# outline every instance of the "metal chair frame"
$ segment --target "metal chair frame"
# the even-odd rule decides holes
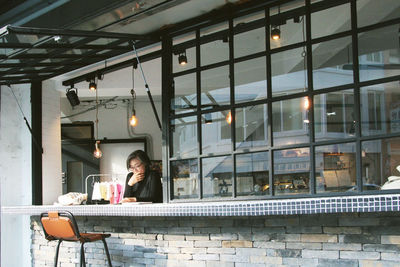
[[[80,233],[74,216],[71,212],[67,211],[49,211],[41,214],[40,219],[46,239],[50,241],[58,240],[57,248],[56,249],[55,262],[54,266],[57,267],[58,261],[59,249],[62,241],[75,242],[81,242],[80,255],[80,267],[86,267],[85,259],[84,244],[89,242],[93,242],[101,240],[103,243],[105,251],[107,256],[109,267],[112,267],[112,265],[109,252],[105,238],[110,237],[110,234],[98,233]],[[50,227],[52,226],[56,226],[56,224],[63,224],[61,225],[67,229],[62,229],[68,231],[69,236],[65,236],[65,233],[54,233],[57,229],[50,229]],[[44,226],[49,223],[52,225],[50,226]],[[48,231],[53,232],[50,235]],[[49,227],[47,231],[45,227]]]

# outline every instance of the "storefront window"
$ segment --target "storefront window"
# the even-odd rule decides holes
[[[177,114],[191,112],[195,111],[197,107],[196,81],[196,75],[193,73],[191,74],[175,77],[174,82],[174,95],[171,101],[171,109]]]
[[[283,94],[291,94],[306,91],[308,84],[307,80],[306,59],[306,54],[302,48],[298,48],[294,49],[276,53],[271,55],[272,84],[272,92],[273,96],[277,96]]]
[[[400,75],[400,68],[398,67],[400,63],[400,47],[398,34],[399,28],[399,24],[366,32],[363,32],[358,35],[359,43],[359,61],[360,81],[364,81]]]
[[[319,141],[326,140],[332,140],[353,137],[355,136],[355,131],[354,102],[353,90],[347,90],[332,93],[317,95],[314,98],[314,117],[316,130],[315,131],[315,139]]]
[[[201,29],[200,36],[204,42],[202,42],[200,48],[201,61],[201,66],[204,66],[219,62],[224,61],[229,59],[229,54],[228,31],[228,22],[223,22],[223,23],[205,28]]]
[[[258,153],[254,153],[238,155],[235,157],[236,161],[236,191],[238,196],[246,196],[269,195],[269,159],[268,152],[260,152]]]
[[[198,198],[198,164],[196,159],[185,160],[175,161],[171,162],[171,175],[173,187],[173,199],[189,199]]]
[[[175,84],[171,96],[172,111],[169,115],[169,162],[195,158],[199,161],[199,199],[240,198],[251,199],[298,196],[311,196],[355,194],[373,190],[376,195],[382,192],[381,187],[400,173],[397,169],[397,149],[400,145],[400,78],[399,13],[400,4],[393,0],[387,0],[391,8],[371,0],[341,1],[313,0],[309,1],[297,0],[274,6],[266,3],[251,12],[233,14],[216,25],[198,25],[187,29],[189,37],[174,38],[172,53],[186,46],[194,53],[200,54],[201,61],[182,72],[175,68],[171,76]],[[280,38],[273,40],[268,34],[273,29],[280,30]],[[357,18],[352,17],[353,11],[357,10]],[[200,33],[200,38],[195,38],[194,32]]]
[[[297,99],[292,99],[274,102],[272,106],[273,137],[274,145],[290,145],[295,144],[304,143],[309,141],[309,131],[308,124],[309,124],[307,107],[305,107],[305,98],[295,98]]]
[[[230,114],[230,110],[220,112],[206,113],[202,114],[201,130],[202,132],[202,154],[217,153],[231,151],[232,147],[231,142],[231,124],[229,120]]]
[[[379,84],[363,87],[361,89],[361,119],[362,135],[366,136],[387,133],[400,133],[400,86],[398,81],[381,84]]]
[[[233,164],[231,156],[225,156],[221,157],[203,158],[202,161],[202,180],[203,198],[224,197],[232,197],[232,178]]]
[[[171,122],[171,128],[172,144],[171,157],[186,158],[195,156],[198,154],[197,131],[197,116],[192,116],[190,117],[184,117],[176,119]]]
[[[229,69],[227,65],[222,67],[206,70],[201,72],[201,108],[205,110],[214,108],[218,106],[230,104],[230,88]]]
[[[312,13],[311,16],[311,29],[313,39],[333,34],[345,31],[350,30],[351,26],[350,13],[351,9],[350,7],[350,3],[345,4],[334,7],[320,11]]]
[[[382,139],[364,142],[362,144],[362,164],[363,190],[385,190],[400,189],[400,138],[393,138],[391,139]]]
[[[271,23],[270,31],[275,28],[279,29],[280,33],[280,40],[271,40],[270,44],[270,48],[273,49],[282,47],[306,41],[306,34],[305,15],[298,10],[299,7],[304,6],[304,0],[299,0],[294,3],[281,4],[277,7],[273,7],[270,9]],[[297,9],[295,17],[287,16],[293,9]]]
[[[234,57],[237,58],[253,54],[259,52],[265,51],[265,29],[264,25],[265,15],[264,11],[248,15],[234,20],[234,29],[235,33],[234,38]],[[256,28],[249,30],[248,31],[248,27],[253,28],[256,23],[257,24]],[[259,20],[262,23],[258,23]]]
[[[353,73],[351,37],[346,37],[344,38],[336,39],[329,41],[316,44],[312,46],[313,70],[313,83],[314,89],[320,89],[353,83]],[[332,60],[333,56],[335,60]]]
[[[173,66],[173,72],[176,73],[195,68],[196,66],[196,47],[191,47],[187,48],[184,44],[196,39],[195,33],[191,32],[193,33],[190,33],[173,38],[173,45],[178,48],[176,48],[173,53],[174,57],[172,62]],[[187,60],[186,64],[180,64],[179,60],[178,59],[180,55],[185,55],[187,59]]]
[[[385,0],[385,7],[391,7],[389,8],[384,8],[381,2],[374,0],[357,0],[357,21],[359,27],[362,27],[381,22],[387,21],[391,19],[400,18],[400,2],[397,0]]]
[[[274,174],[273,178],[274,184],[274,194],[277,195],[308,194],[310,190],[309,186],[310,174],[310,157],[309,148],[297,148],[299,149],[294,149],[274,151]]]
[[[355,145],[354,143],[346,143],[344,144],[340,144],[321,146],[315,147],[315,166],[316,170],[315,174],[316,180],[316,193],[334,192],[353,191],[356,184],[356,168]]]
[[[267,105],[259,105],[236,109],[236,120],[235,118],[236,126],[236,147],[239,148],[255,147],[266,146],[268,141],[267,132]]]
[[[238,103],[255,100],[264,99],[267,97],[266,64],[266,57],[262,57],[258,58],[236,63],[234,68],[235,70],[235,103]]]

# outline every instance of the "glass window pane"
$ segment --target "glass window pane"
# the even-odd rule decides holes
[[[389,139],[386,139],[362,142],[362,164],[363,190],[383,190],[400,189],[400,138],[393,138]]]
[[[254,153],[239,155],[236,156],[236,190],[238,196],[249,195],[269,195],[269,159],[268,152],[260,152],[258,153]]]
[[[316,44],[312,46],[313,68],[313,83],[314,89],[319,89],[353,83],[352,53],[352,44],[351,37],[347,37]]]
[[[311,16],[311,21],[312,39],[333,34],[350,30],[351,26],[350,11],[351,11],[349,2],[346,4],[340,5],[335,7],[312,13]]]
[[[264,105],[259,105],[241,108],[237,108],[235,112],[236,118],[235,117],[236,127],[236,148],[242,148],[268,146],[267,127],[267,104],[262,104]]]
[[[278,101],[273,103],[272,107],[273,139],[274,145],[288,145],[309,142],[308,115],[308,111],[305,105],[305,98],[297,98],[293,99]]]
[[[237,63],[235,65],[235,103],[237,103],[254,100],[265,99],[267,96],[266,69],[266,58],[264,57],[254,59]]]
[[[255,22],[261,21],[265,25],[265,15],[264,11],[252,14],[234,20],[234,29],[235,33],[234,38],[234,54],[235,58],[253,54],[263,51],[265,51],[265,27],[261,27],[253,29]],[[248,30],[249,26],[251,30]]]
[[[232,197],[232,173],[233,169],[232,158],[231,156],[223,156],[221,157],[206,158],[202,159],[202,172],[203,176],[202,180],[203,192],[203,198],[222,197]]]
[[[356,166],[355,143],[348,143],[344,144],[338,144],[315,147],[315,165],[316,171],[315,175],[316,179],[316,193],[333,192],[352,191],[354,186],[356,185]]]
[[[276,40],[270,39],[270,48],[272,49],[301,42],[305,41],[305,21],[303,15],[299,9],[305,5],[304,0],[297,0],[295,1],[291,1],[288,3],[273,7],[270,8],[270,25],[271,23],[270,31],[274,28],[278,28],[280,31],[280,39]],[[296,9],[296,14],[298,16],[293,18],[293,10]],[[302,34],[304,28],[304,35]],[[287,16],[290,15],[290,17]]]
[[[223,105],[230,104],[230,90],[229,69],[228,65],[222,67],[206,70],[201,72],[201,101],[202,109],[211,109],[217,106]]]
[[[171,109],[177,114],[196,111],[197,105],[196,82],[196,73],[179,76],[174,78],[174,96],[171,100]]]
[[[318,95],[314,96],[314,107],[315,135],[315,139],[318,141],[339,139],[343,138],[354,137],[355,133],[354,103],[354,95],[353,90],[342,91]]]
[[[202,114],[202,152],[203,154],[214,153],[226,152],[232,150],[231,137],[230,111],[226,109],[226,111],[210,113]]]
[[[284,94],[291,94],[304,91],[307,87],[307,80],[306,59],[305,54],[302,48],[298,48],[277,53],[271,55],[272,81],[272,90],[273,96]]]
[[[274,194],[277,195],[308,194],[309,193],[310,161],[310,157],[309,148],[298,148],[294,149],[290,149],[286,150],[274,151],[274,173],[273,177],[274,185]]]
[[[393,19],[400,17],[400,1],[396,0],[386,0],[382,1],[370,0],[358,0],[356,4],[357,4],[357,13],[358,27],[361,27]]]
[[[198,163],[196,159],[191,159],[189,160],[185,160],[175,161],[171,162],[171,174],[173,189],[173,199],[187,199],[198,198]]]
[[[196,67],[196,48],[195,46],[188,48],[183,48],[185,43],[187,43],[195,40],[196,36],[194,32],[192,32],[173,38],[172,43],[173,41],[173,54],[174,54],[172,62],[173,66],[173,73],[175,73],[186,70],[191,69]],[[185,54],[187,59],[187,63],[184,65],[179,64],[179,60],[178,59],[180,54]]]
[[[399,24],[370,31],[361,33],[358,35],[359,41],[359,61],[360,81],[364,81],[393,76],[400,75],[400,55],[399,32]]]
[[[197,156],[198,152],[197,129],[197,117],[195,116],[180,118],[172,120],[171,124],[171,128],[172,144],[170,145],[171,153],[171,157],[190,157]]]
[[[229,53],[228,30],[228,22],[223,23],[206,28],[201,29],[200,36],[201,40],[200,53],[201,57],[200,61],[202,66],[203,66],[224,61],[229,59]]]
[[[361,90],[361,123],[362,135],[366,136],[371,135],[390,133],[400,133],[400,85],[398,81],[362,87]]]
[[[173,73],[175,73],[195,68],[196,66],[196,49],[195,47],[191,47],[183,50],[177,50],[174,54],[172,61],[173,67]],[[181,56],[186,56],[186,62],[185,64],[181,64],[179,60],[180,55]]]

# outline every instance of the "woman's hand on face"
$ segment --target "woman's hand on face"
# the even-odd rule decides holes
[[[131,186],[132,186],[137,183],[143,180],[144,178],[144,173],[134,173],[128,182],[128,185]]]
[[[121,202],[122,203],[137,202],[137,199],[134,197],[126,197],[128,198],[123,198]]]

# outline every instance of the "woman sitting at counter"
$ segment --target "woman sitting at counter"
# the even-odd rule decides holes
[[[128,156],[126,163],[129,173],[127,176],[125,186],[124,198],[122,199],[122,203],[133,202],[148,202],[161,203],[163,198],[162,197],[162,186],[160,176],[158,172],[150,170],[151,163],[149,158],[145,152],[141,150],[136,150]]]

